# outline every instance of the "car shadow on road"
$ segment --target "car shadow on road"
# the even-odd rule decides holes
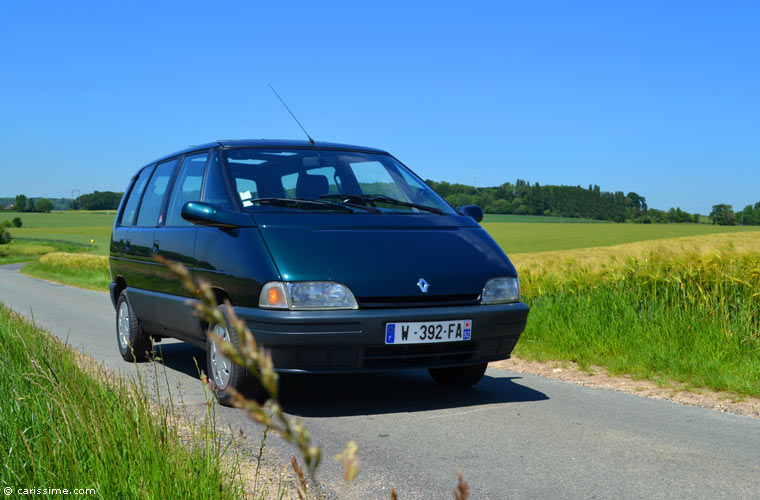
[[[424,370],[406,370],[393,372],[358,374],[320,375],[283,374],[280,378],[281,403],[288,413],[304,417],[318,417],[347,416],[412,412],[475,406],[498,403],[540,401],[549,399],[547,395],[517,382],[522,377],[494,376],[490,370],[478,384],[469,388],[448,388],[437,385]]]
[[[154,345],[154,350],[158,360],[162,362],[166,368],[177,371],[198,379],[200,371],[206,372],[206,355],[204,350],[187,342],[167,342],[165,341]]]
[[[487,404],[541,401],[550,399],[546,394],[521,384],[519,376],[502,376],[502,370],[489,370],[479,383],[469,388],[448,388],[437,385],[425,370],[402,370],[389,372],[350,374],[280,374],[280,400],[285,410],[291,414],[306,417],[346,416],[424,411],[475,406]],[[199,369],[205,372],[205,351],[184,341],[156,344],[157,354],[168,369],[174,370],[195,378],[199,378]]]

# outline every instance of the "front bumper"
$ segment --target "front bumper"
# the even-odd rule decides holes
[[[253,308],[235,307],[236,314],[245,321],[258,343],[270,350],[276,370],[284,372],[317,372],[321,373],[375,371],[403,368],[429,368],[476,364],[508,358],[525,327],[529,310],[527,305],[521,302],[511,304],[416,308],[325,311],[276,311]],[[385,345],[385,324],[389,322],[414,322],[455,320],[472,319],[472,339],[468,341],[425,344]]]

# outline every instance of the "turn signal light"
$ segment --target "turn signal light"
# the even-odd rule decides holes
[[[268,289],[268,294],[267,299],[268,305],[272,306],[276,306],[282,304],[285,300],[285,299],[280,288],[273,288]]]

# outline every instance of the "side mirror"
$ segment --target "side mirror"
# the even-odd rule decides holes
[[[199,202],[189,202],[184,204],[181,211],[182,218],[187,221],[196,224],[207,226],[225,228],[248,227],[256,227],[251,215],[218,207],[210,204]]]
[[[477,205],[468,205],[462,206],[456,208],[457,211],[464,215],[470,216],[477,222],[481,222],[484,216],[484,213],[481,207]]]

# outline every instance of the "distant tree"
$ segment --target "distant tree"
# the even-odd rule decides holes
[[[25,210],[25,209],[27,205],[27,198],[25,195],[21,194],[20,195],[16,195],[15,200],[15,209],[20,212]]]
[[[36,208],[35,204],[34,199],[30,197],[27,201],[26,211],[29,212],[36,212]]]
[[[713,206],[709,217],[714,225],[735,225],[736,222],[734,213],[731,205],[723,204],[719,204]]]
[[[41,212],[48,213],[52,210],[53,206],[53,203],[49,199],[43,198],[37,201],[36,205],[37,211]]]
[[[649,222],[654,223],[667,223],[667,213],[661,210],[655,209],[648,209],[646,217]]]
[[[627,211],[627,215],[630,220],[641,220],[645,216],[647,209],[646,199],[634,192],[630,192],[626,195],[625,202]]]
[[[744,225],[760,225],[760,203],[756,203],[754,207],[751,205],[747,205],[741,212],[737,212],[736,215],[737,224]]]
[[[677,207],[678,208],[672,208],[668,211],[667,216],[667,222],[674,223],[692,223],[694,220],[693,216]]]
[[[78,197],[75,201],[75,206],[77,209],[92,210],[113,210],[117,209],[123,195],[123,193],[104,191],[105,192],[94,191],[93,193],[85,194]]]
[[[20,217],[14,217],[12,221],[13,226],[17,228],[23,227],[22,226],[22,221]]]

